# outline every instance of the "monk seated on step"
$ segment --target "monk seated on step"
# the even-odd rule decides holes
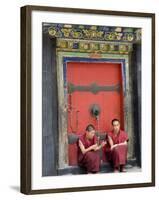
[[[85,133],[80,137],[79,138],[77,142],[78,150],[78,160],[79,166],[86,168],[88,174],[89,173],[96,173],[99,171],[100,167],[100,158],[99,149],[101,149],[106,143],[106,141],[103,141],[99,146],[98,143],[98,139],[96,135],[95,134],[95,129],[93,125],[89,124],[86,128]]]
[[[127,159],[127,153],[128,149],[127,144],[128,140],[128,136],[126,132],[120,129],[120,121],[117,119],[113,119],[112,122],[113,129],[112,131],[108,133],[107,140],[108,141],[107,144],[108,150],[107,148],[106,154],[108,161],[110,161],[113,167],[115,173],[116,172],[126,172],[125,167],[125,166]],[[109,148],[108,146],[109,144]]]

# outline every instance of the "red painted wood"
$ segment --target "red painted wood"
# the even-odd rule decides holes
[[[91,123],[98,129],[98,126],[100,132],[110,131],[112,127],[111,125],[111,121],[114,117],[120,119],[121,123],[121,127],[124,128],[123,125],[123,91],[119,92],[113,91],[106,91],[108,92],[103,91],[96,94],[89,92],[82,92],[77,91],[68,96],[68,103],[69,108],[71,108],[68,112],[68,134],[73,132],[76,134],[80,134],[84,132],[87,125]],[[101,86],[106,85],[113,85],[120,84],[122,88],[122,86],[121,63],[95,63],[69,62],[67,65],[67,82],[70,82],[76,85],[89,85],[95,83]],[[77,148],[73,145],[69,145],[69,165],[77,165]],[[101,109],[99,120],[99,126],[97,125],[97,121],[90,113],[90,106],[93,104],[98,104]]]

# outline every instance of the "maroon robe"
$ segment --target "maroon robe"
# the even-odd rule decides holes
[[[112,151],[110,148],[109,151],[107,151],[108,160],[112,162],[114,168],[118,168],[121,165],[125,165],[127,160],[127,153],[128,149],[126,144],[125,146],[124,144],[113,148]],[[121,130],[120,130],[119,134],[116,135],[112,132],[114,131],[109,132],[108,134],[111,138],[113,140],[113,144],[118,144],[122,143],[126,141],[128,141],[128,137],[127,133]]]
[[[99,171],[100,165],[100,158],[99,151],[92,151],[94,150],[85,153],[85,154],[82,153],[80,148],[79,145],[79,140],[81,141],[85,148],[87,148],[97,143],[97,138],[95,135],[92,140],[87,140],[86,138],[86,134],[83,134],[79,139],[77,143],[78,145],[78,162],[79,166],[86,168],[87,172],[90,172],[95,173]]]

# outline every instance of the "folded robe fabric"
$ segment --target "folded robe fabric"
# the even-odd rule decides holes
[[[80,148],[79,145],[79,140],[81,141],[85,148],[87,148],[97,143],[97,138],[95,135],[92,140],[87,140],[86,138],[86,134],[84,134],[80,137],[79,138],[77,142],[78,148],[78,162],[79,166],[86,168],[86,169],[88,173],[90,172],[94,173],[99,171],[100,165],[100,158],[99,151],[90,151],[84,154],[82,153]]]

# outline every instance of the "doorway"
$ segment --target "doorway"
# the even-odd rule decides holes
[[[84,133],[85,129],[88,124],[93,124],[99,134],[111,131],[111,123],[112,119],[117,118],[121,121],[121,128],[124,129],[124,122],[123,99],[123,89],[122,70],[121,63],[101,62],[68,62],[67,65],[66,79],[67,93],[67,134],[73,134],[80,135]],[[77,144],[69,144],[69,148],[68,152],[69,158],[69,165],[77,165]],[[99,112],[97,116],[92,114],[93,107],[98,108]]]

